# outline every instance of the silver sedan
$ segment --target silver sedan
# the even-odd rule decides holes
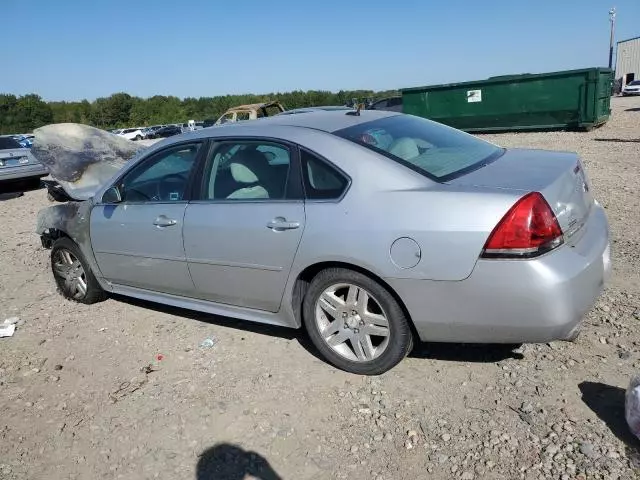
[[[358,374],[378,374],[395,366],[411,349],[414,341],[513,343],[571,340],[578,334],[581,318],[594,304],[610,271],[609,228],[603,208],[595,201],[583,164],[575,153],[500,148],[470,135],[421,118],[383,111],[317,111],[199,130],[160,141],[126,165],[84,201],[57,205],[40,212],[37,231],[51,254],[53,274],[63,296],[88,304],[114,293],[201,311],[305,330],[319,351],[330,364]]]
[[[49,173],[46,167],[34,157],[29,149],[24,147],[16,140],[12,137],[8,136],[0,136],[0,185],[12,183],[29,183],[40,184],[40,178],[48,175]]]

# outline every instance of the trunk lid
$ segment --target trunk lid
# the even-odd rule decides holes
[[[485,187],[521,191],[523,194],[536,191],[542,193],[554,212],[565,237],[569,238],[583,226],[593,204],[593,198],[587,176],[579,156],[572,152],[567,152],[521,149],[508,149],[502,157],[484,167],[449,182],[450,185]]]
[[[5,168],[17,167],[23,165],[38,163],[27,148],[13,148],[11,149],[4,149],[0,150],[0,169]]]

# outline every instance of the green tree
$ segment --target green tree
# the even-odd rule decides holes
[[[29,94],[20,97],[16,97],[12,95],[0,95],[0,131],[3,133],[26,133],[32,131],[33,129],[53,122],[53,113],[51,107],[41,99],[41,97],[35,94]]]
[[[61,123],[65,122],[82,123],[104,128],[142,126],[166,123],[181,123],[191,119],[199,120],[214,119],[223,114],[228,108],[243,104],[262,102],[272,100],[278,100],[288,109],[311,106],[332,105],[344,105],[355,98],[361,101],[367,98],[384,97],[397,94],[396,91],[375,92],[370,90],[347,91],[343,89],[336,93],[320,90],[307,91],[297,90],[289,92],[276,92],[261,94],[246,94],[196,98],[189,97],[182,100],[177,97],[156,95],[146,99],[135,97],[122,92],[90,102],[86,100],[78,102],[43,102],[39,96],[34,94],[19,97],[7,94],[0,94],[0,133],[23,133],[48,123]]]

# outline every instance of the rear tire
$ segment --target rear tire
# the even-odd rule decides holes
[[[53,244],[51,251],[51,264],[53,275],[60,293],[66,298],[84,304],[92,304],[105,300],[107,296],[106,292],[101,288],[90,268],[79,247],[70,239],[65,236],[56,240]]]
[[[139,135],[137,135],[134,140],[139,141],[143,138]]]
[[[306,329],[313,344],[328,362],[338,368],[355,374],[370,375],[382,374],[397,365],[409,352],[413,345],[413,338],[410,326],[402,308],[391,293],[383,286],[371,278],[358,272],[342,268],[330,268],[320,272],[313,279],[303,300],[303,319]]]

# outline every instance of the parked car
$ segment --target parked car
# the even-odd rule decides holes
[[[141,130],[143,137],[143,139],[148,139],[155,138],[155,131],[150,127],[145,127],[141,129]]]
[[[414,340],[483,343],[544,342],[576,338],[582,317],[599,296],[610,271],[609,228],[604,209],[595,201],[581,160],[575,153],[503,148],[426,119],[397,113],[365,110],[304,113],[200,130],[154,144],[93,193],[93,198],[80,204],[59,204],[40,213],[37,230],[45,247],[51,248],[53,275],[63,296],[85,304],[97,302],[111,292],[180,307],[294,328],[304,327],[319,353],[334,366],[359,374],[379,374],[393,367],[411,350]]]
[[[174,125],[169,125],[159,129],[154,132],[154,138],[164,138],[172,136],[182,134],[182,128],[178,126]]]
[[[32,134],[27,134],[23,135],[19,135],[14,137],[14,138],[22,147],[27,148],[31,148],[33,144],[34,135]]]
[[[215,121],[214,125],[247,120],[254,120],[258,118],[273,116],[286,110],[277,100],[272,102],[269,102],[243,105],[235,107],[229,109]],[[210,122],[205,120],[203,123],[203,127],[210,126]]]
[[[402,112],[402,96],[394,96],[392,97],[385,98],[374,101],[366,107],[367,109],[374,110],[381,110],[398,112]]]
[[[640,95],[640,80],[635,80],[630,82],[622,88],[622,92],[621,92],[623,96],[638,95]]]
[[[147,136],[144,138],[158,138],[156,134],[156,132],[162,128],[163,128],[167,125],[156,125],[145,128],[147,129]]]
[[[145,138],[145,135],[142,129],[138,127],[134,128],[123,129],[118,135],[122,136],[127,139],[136,141]]]
[[[41,178],[49,174],[48,170],[42,163],[38,162],[29,149],[24,147],[11,136],[0,137],[0,185],[22,182],[32,184],[39,184]]]

